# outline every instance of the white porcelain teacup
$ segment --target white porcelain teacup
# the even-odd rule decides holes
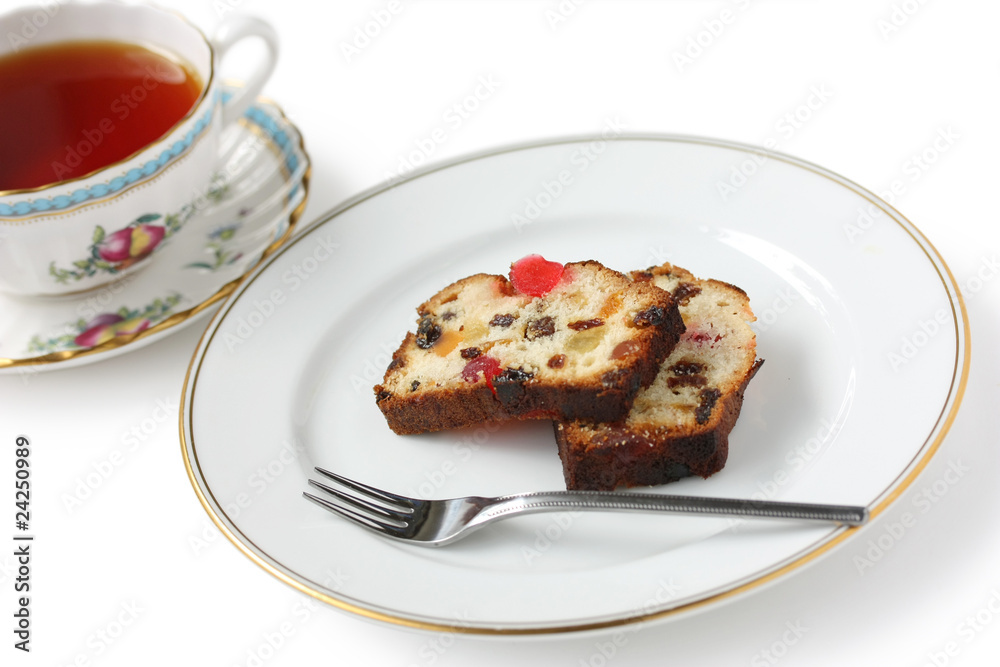
[[[0,291],[25,295],[56,295],[82,291],[110,282],[149,263],[174,233],[179,232],[190,215],[178,216],[175,212],[192,210],[191,201],[204,200],[217,159],[219,137],[223,128],[239,119],[258,94],[274,68],[278,51],[276,34],[267,23],[251,17],[229,16],[211,39],[177,13],[151,6],[106,1],[85,4],[73,2],[37,5],[0,16],[0,57],[20,49],[84,40],[104,40],[140,44],[171,55],[188,65],[201,80],[202,90],[192,109],[164,135],[126,158],[79,177],[31,189],[0,191]],[[231,46],[248,37],[259,37],[266,46],[266,56],[236,94],[224,99],[218,74],[219,61]],[[81,136],[79,146],[67,146],[68,155],[74,150],[87,150],[88,136]]]

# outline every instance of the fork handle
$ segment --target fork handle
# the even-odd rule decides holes
[[[862,506],[836,505],[744,499],[700,497],[605,491],[559,491],[517,494],[498,498],[481,512],[493,519],[506,515],[552,511],[557,508],[572,511],[625,511],[772,518],[830,521],[848,525],[862,525],[868,520],[868,509]]]

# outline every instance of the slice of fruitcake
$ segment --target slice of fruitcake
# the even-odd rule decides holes
[[[620,420],[626,416],[639,389],[651,383],[685,328],[673,297],[650,282],[635,281],[592,260],[564,265],[533,255],[512,264],[510,280],[500,275],[477,274],[451,284],[418,308],[418,325],[395,353],[381,384],[375,387],[376,401],[393,432],[411,434],[506,420],[538,418]]]
[[[616,424],[602,424],[584,420],[556,422],[555,428],[567,489],[610,490],[620,486],[658,485],[692,475],[707,477],[723,468],[728,454],[728,437],[740,413],[745,388],[764,361],[756,359],[756,338],[748,323],[755,320],[746,293],[734,286],[714,280],[699,280],[683,269],[666,264],[631,274],[639,284],[653,284],[672,293],[679,306],[687,330],[663,364],[653,384],[639,392],[625,422]]]

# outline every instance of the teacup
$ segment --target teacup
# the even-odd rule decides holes
[[[221,130],[238,119],[259,94],[275,66],[278,50],[276,34],[269,24],[251,17],[230,16],[209,40],[200,30],[177,13],[151,6],[106,1],[87,4],[75,3],[36,5],[0,17],[0,57],[24,49],[81,41],[102,41],[140,44],[179,59],[201,79],[201,92],[191,109],[162,136],[120,160],[80,176],[27,189],[0,191],[0,291],[25,295],[57,295],[87,290],[117,279],[146,265],[191,216],[192,202],[204,200],[216,164]],[[262,39],[267,54],[238,91],[224,99],[218,74],[219,60],[236,43],[251,36]],[[99,137],[101,128],[113,128],[110,110],[108,121],[66,148],[67,160],[88,150]]]

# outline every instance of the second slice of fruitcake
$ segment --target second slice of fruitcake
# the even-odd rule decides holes
[[[627,418],[622,423],[602,424],[584,420],[557,422],[554,426],[567,489],[610,490],[620,486],[658,485],[692,475],[708,477],[724,467],[728,454],[728,437],[740,413],[745,388],[763,362],[756,357],[756,338],[748,323],[755,321],[746,293],[735,286],[715,280],[700,280],[684,269],[667,264],[631,274],[640,283],[656,285],[671,292],[679,306],[687,330],[663,365],[654,383],[639,393]]]
[[[635,281],[592,260],[561,265],[532,255],[512,265],[511,279],[498,275],[477,274],[451,284],[418,308],[418,325],[395,353],[381,384],[375,387],[376,402],[394,433],[411,434],[506,420],[528,418],[618,420],[625,418],[639,389],[650,384],[685,328],[676,304],[669,293],[648,282]]]

